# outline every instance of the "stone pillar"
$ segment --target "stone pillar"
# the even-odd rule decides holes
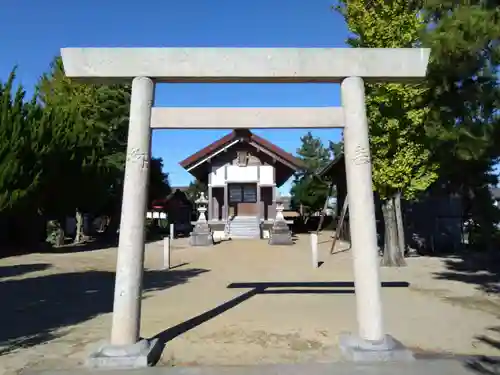
[[[149,176],[150,146],[151,131],[150,126],[151,111],[154,99],[154,93],[155,83],[148,77],[137,77],[132,82],[132,87],[130,111],[127,153],[120,228],[115,287],[111,339],[112,345],[128,345],[136,343],[139,338],[141,302],[145,236],[144,226],[146,213]]]
[[[350,214],[349,221],[355,283],[355,290],[359,336],[343,336],[340,340],[341,349],[345,355],[355,360],[379,360],[412,359],[412,353],[402,349],[402,345],[383,333],[383,326],[381,296],[381,286],[379,272],[379,262],[376,227],[370,151],[367,116],[366,112],[364,83],[362,78],[356,77],[348,77],[341,83],[341,95],[345,121],[344,138],[344,153],[345,157],[347,186],[348,192],[347,196]]]
[[[151,110],[154,99],[154,83],[150,78],[144,77],[133,78],[130,109],[127,152],[126,160],[118,250],[111,335],[111,345],[103,345],[90,355],[85,364],[90,368],[127,368],[145,367],[149,365],[159,347],[158,339],[139,341],[144,253],[145,235],[144,229],[146,214],[149,176],[150,144],[151,133],[150,126]]]
[[[365,106],[365,98],[364,83],[362,79],[357,77],[348,77],[341,83],[342,104],[345,114],[344,147],[348,193],[348,202],[350,214],[350,225],[356,289],[357,313],[360,338],[371,341],[377,341],[383,338],[381,301],[378,253],[372,178],[371,162],[368,133],[368,125]]]

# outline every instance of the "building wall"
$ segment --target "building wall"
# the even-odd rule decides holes
[[[207,170],[210,202],[209,203],[209,218],[213,220],[226,220],[226,214],[254,215],[266,220],[273,220],[276,216],[275,202],[273,204],[274,193],[273,189],[276,189],[276,181],[282,181],[284,177],[291,173],[289,168],[265,152],[258,150],[251,145],[245,143],[241,143],[232,146],[226,150],[216,155],[211,159],[210,164],[206,164]],[[254,183],[260,186],[260,198],[257,203],[241,203],[229,205],[229,197],[226,197],[226,208],[224,194],[229,192],[223,188],[232,183]],[[247,165],[240,167],[238,163],[238,151],[246,151],[247,159]],[[254,207],[243,207],[250,204]]]
[[[262,185],[270,185],[274,184],[274,167],[269,165],[249,166],[242,167],[235,165],[214,165],[212,167],[211,186],[224,186],[226,180],[232,182],[258,182]]]
[[[222,188],[213,188],[212,193],[212,205],[209,204],[209,207],[212,211],[212,219],[215,220],[222,220],[223,216],[224,204],[224,189]]]
[[[267,220],[276,218],[276,204],[273,200],[273,190],[272,192],[273,187],[261,187],[261,201],[260,203],[261,217]]]
[[[445,251],[453,249],[457,249],[461,246],[463,218],[462,215],[462,203],[460,197],[443,194],[431,188],[426,194],[422,195],[418,201],[412,202],[402,201],[402,207],[406,241],[409,246],[424,252]],[[381,206],[381,201],[375,193],[375,212],[376,216],[379,245],[382,246],[384,242],[384,224]],[[337,200],[342,203],[337,206],[337,215],[340,215],[342,205],[346,198],[347,191],[342,181],[337,187]],[[342,239],[349,240],[349,209],[342,230]]]
[[[218,155],[212,160],[211,175],[210,179],[212,186],[224,186],[225,181],[236,182],[258,182],[262,185],[271,185],[275,183],[275,179],[274,166],[271,158],[266,154],[262,152],[258,152],[254,147],[247,144],[239,144],[232,147],[225,152]],[[238,166],[238,151],[246,151],[248,156],[247,166]]]
[[[258,205],[258,209],[260,213],[260,218],[267,220],[274,219],[276,216],[276,204],[273,200],[273,186],[265,186],[261,188],[261,199]],[[210,205],[209,203],[209,208],[212,213],[212,220],[224,220],[224,189],[221,187],[215,187],[212,191],[212,200]]]

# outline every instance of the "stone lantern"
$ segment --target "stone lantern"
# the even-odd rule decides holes
[[[198,221],[199,222],[206,222],[207,220],[205,213],[206,213],[208,205],[208,200],[203,192],[202,191],[199,197],[195,202],[199,214]]]
[[[209,246],[213,245],[213,239],[212,234],[209,227],[205,213],[206,213],[208,205],[208,200],[202,191],[199,197],[195,202],[199,215],[197,222],[196,222],[193,230],[190,235],[190,246]]]
[[[283,215],[284,208],[282,196],[277,192],[275,200],[276,210],[276,217],[274,221],[273,225],[271,229],[271,236],[269,240],[269,245],[293,245],[292,235],[287,223]]]
[[[277,192],[275,201],[276,203],[276,215],[275,222],[278,221],[285,221],[285,219],[283,215],[284,207],[283,200],[279,192]]]

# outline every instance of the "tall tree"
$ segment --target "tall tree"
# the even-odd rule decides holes
[[[55,174],[67,176],[67,178],[51,178],[52,183],[46,189],[46,201],[55,203],[48,211],[65,216],[74,211],[78,225],[75,241],[80,241],[82,217],[84,212],[96,215],[106,214],[111,217],[110,231],[114,232],[120,216],[129,118],[130,85],[93,85],[81,84],[68,79],[65,75],[61,59],[57,57],[52,63],[50,72],[43,75],[38,85],[38,97],[44,108],[70,115],[75,121],[61,133],[65,135],[62,151],[73,150],[70,156],[53,160]],[[150,165],[149,197],[153,199],[167,195],[170,191],[167,174],[162,171],[163,163],[161,159],[153,158]],[[59,197],[58,201],[50,200],[54,195]]]
[[[0,217],[6,222],[2,227],[6,233],[2,233],[2,238],[5,242],[20,244],[30,242],[30,247],[46,238],[42,230],[38,233],[38,224],[42,223],[39,215],[41,206],[39,200],[40,192],[47,179],[47,171],[54,166],[48,162],[56,151],[60,136],[60,127],[54,126],[58,124],[63,127],[74,120],[67,116],[62,116],[57,112],[43,109],[38,104],[35,97],[29,102],[25,102],[25,92],[21,86],[14,92],[15,71],[13,71],[5,84],[0,83],[0,131],[1,139],[5,141],[0,144]],[[29,231],[31,236],[24,235]]]
[[[427,125],[432,142],[436,159],[441,165],[441,177],[448,190],[458,193],[463,197],[465,219],[473,223],[468,241],[483,248],[492,246],[491,241],[495,223],[499,220],[499,211],[493,207],[490,186],[499,182],[492,168],[499,163],[500,151],[500,120],[498,110],[500,106],[500,95],[498,69],[500,62],[500,9],[497,1],[471,1],[460,4],[453,2],[441,2],[432,0],[424,3],[422,14],[429,26],[422,35],[422,41],[424,45],[432,48],[429,81],[428,101],[431,111]]]
[[[325,147],[319,138],[313,136],[309,131],[305,136],[301,137],[302,146],[297,150],[297,154],[304,164],[304,169],[298,172],[295,176],[291,191],[292,199],[292,205],[295,207],[302,207],[306,211],[301,213],[306,216],[306,222],[309,216],[322,209],[329,189],[328,184],[317,176],[317,172],[329,162],[330,158],[330,153],[329,149]]]
[[[31,149],[33,133],[32,123],[34,112],[24,101],[25,92],[21,86],[14,91],[15,69],[4,84],[0,83],[0,137],[1,141],[0,146],[0,211],[12,208],[19,204],[36,189],[41,172],[35,168],[38,154]],[[23,154],[28,157],[22,158]]]
[[[151,158],[150,168],[149,195],[148,201],[151,202],[155,200],[164,198],[171,193],[172,189],[171,189],[168,177],[168,173],[163,171],[163,158]]]
[[[370,139],[373,167],[373,185],[381,200],[385,227],[385,240],[383,266],[404,266],[404,231],[402,225],[402,218],[396,209],[403,195],[406,199],[414,199],[418,193],[426,190],[437,178],[437,164],[432,162],[431,154],[426,142],[425,122],[428,110],[423,99],[426,89],[424,85],[378,84],[366,84],[366,103],[370,132]],[[418,44],[420,35],[425,26],[418,7],[411,2],[400,0],[388,2],[384,0],[342,0],[337,8],[344,17],[353,36],[346,42],[354,47],[394,48],[401,47],[412,47]]]
[[[337,158],[343,154],[344,146],[343,141],[336,142],[330,141],[329,142],[329,150],[331,154],[332,159],[336,159]]]
[[[14,70],[5,84],[0,83],[0,134],[5,143],[0,143],[0,219],[11,226],[5,231],[15,241],[23,240],[26,226],[41,217],[61,219],[74,214],[77,222],[75,242],[79,242],[83,236],[83,213],[95,216],[105,214],[112,217],[112,227],[117,227],[121,205],[127,140],[130,94],[130,87],[126,85],[101,86],[77,84],[65,76],[60,58],[56,58],[51,65],[50,72],[42,76],[37,86],[34,98],[27,103],[23,88],[14,91]],[[161,158],[152,158],[150,169],[150,197],[162,197],[170,192],[168,176],[164,171]]]
[[[207,185],[197,179],[195,181],[191,181],[188,188],[186,192],[186,194],[188,198],[191,202],[195,202],[199,197],[202,192],[206,194],[207,194]]]

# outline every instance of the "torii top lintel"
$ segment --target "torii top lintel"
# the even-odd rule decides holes
[[[61,53],[66,75],[71,78],[94,82],[118,82],[129,81],[135,77],[144,76],[152,78],[159,82],[168,82],[273,83],[293,83],[324,82],[337,83],[346,77],[356,76],[372,82],[404,82],[423,79],[426,74],[431,49],[415,48],[62,48]]]

